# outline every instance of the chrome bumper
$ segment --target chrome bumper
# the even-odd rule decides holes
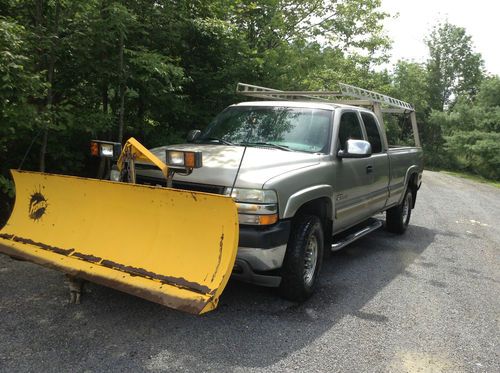
[[[281,282],[281,277],[277,274],[267,274],[264,272],[280,268],[283,262],[286,250],[286,245],[281,245],[279,246],[267,249],[242,247],[239,247],[235,265],[233,270],[232,277],[241,281],[252,283],[260,286],[273,287],[278,287]]]
[[[266,271],[276,269],[281,267],[283,262],[286,250],[286,244],[267,249],[258,248],[242,247],[238,247],[237,260],[242,260],[248,263],[253,270],[258,271]]]

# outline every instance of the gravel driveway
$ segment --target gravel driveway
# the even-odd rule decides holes
[[[500,328],[500,189],[440,173],[425,172],[411,224],[404,236],[398,236],[379,230],[332,256],[324,264],[318,291],[308,302],[299,305],[278,298],[274,291],[231,281],[221,300],[218,310],[200,317],[183,314],[111,289],[90,284],[81,305],[70,305],[62,274],[25,262],[15,261],[0,255],[0,371],[122,371],[305,372],[500,372],[499,342]]]

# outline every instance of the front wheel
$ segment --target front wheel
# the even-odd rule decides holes
[[[396,206],[391,208],[386,211],[386,226],[387,230],[393,233],[402,234],[405,232],[409,224],[411,213],[413,199],[413,195],[410,189],[407,189],[404,196],[402,203]]]
[[[317,216],[311,215],[305,215],[297,218],[292,227],[292,231],[289,239],[286,253],[281,271],[282,279],[280,286],[280,293],[285,298],[294,301],[302,301],[308,298],[314,291],[322,262],[324,246],[324,241],[323,228],[320,220]]]

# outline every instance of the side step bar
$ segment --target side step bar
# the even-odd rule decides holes
[[[336,251],[341,249],[360,238],[373,231],[374,231],[382,226],[382,221],[373,219],[375,220],[371,220],[369,225],[365,226],[360,229],[342,238],[338,241],[333,243],[331,247],[331,251]]]

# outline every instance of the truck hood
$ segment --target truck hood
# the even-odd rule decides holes
[[[251,188],[262,188],[263,184],[270,179],[287,172],[314,165],[319,163],[321,155],[301,152],[287,151],[262,147],[247,147],[236,183],[236,187]],[[183,144],[179,145],[164,146],[152,149],[151,152],[165,163],[165,149],[172,149],[190,151],[202,151],[203,165],[200,169],[194,169],[190,175],[186,176],[176,174],[173,179],[184,182],[224,186],[231,186],[234,181],[244,148],[243,146],[235,146],[204,144]],[[161,179],[163,177],[160,171],[155,169],[141,169],[141,164],[137,164],[137,175]]]

